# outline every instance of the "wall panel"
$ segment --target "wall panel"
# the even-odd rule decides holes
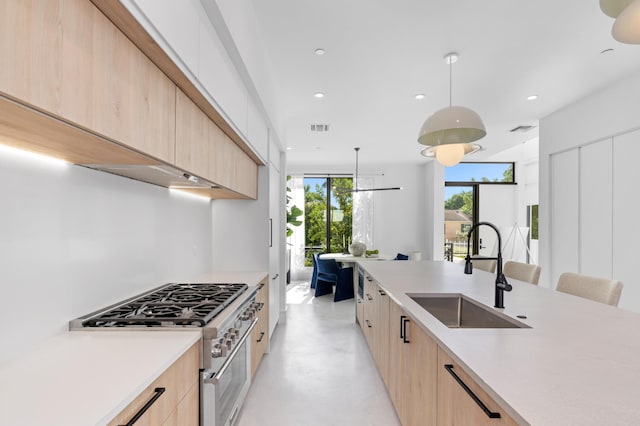
[[[603,141],[585,146],[580,148],[580,270],[580,274],[607,277],[611,276],[612,260],[611,252],[612,248],[612,149],[611,138]]]
[[[613,144],[613,214],[612,218],[613,250],[613,268],[612,277],[621,280],[624,286],[619,306],[624,308],[638,310],[638,305],[640,298],[640,285],[638,278],[636,266],[638,262],[637,247],[637,242],[640,237],[640,232],[634,218],[638,210],[637,194],[640,181],[640,168],[637,163],[640,158],[640,131],[636,131],[615,137]]]
[[[579,149],[573,149],[568,151],[552,155],[550,160],[551,188],[550,207],[551,211],[550,222],[550,243],[551,271],[549,287],[555,288],[559,275],[564,272],[569,271],[575,272],[579,270],[579,247],[580,242],[579,235]]]

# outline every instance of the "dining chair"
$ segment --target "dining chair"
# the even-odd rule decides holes
[[[556,289],[558,291],[592,300],[614,306],[618,305],[623,285],[620,281],[604,278],[581,275],[569,272],[565,272],[559,277]]]
[[[318,269],[317,268],[317,264],[319,255],[318,253],[314,253],[313,252],[312,257],[313,270],[310,284],[310,288],[314,289],[316,288],[317,278]]]
[[[353,280],[353,267],[349,267],[345,268],[341,267],[335,259],[322,259],[318,257],[316,261],[317,263],[317,278],[315,292],[314,296],[316,297],[332,293],[334,284],[336,288],[334,296],[334,302],[336,302],[354,297]]]
[[[522,263],[515,261],[507,261],[504,265],[503,270],[503,274],[507,277],[537,285],[538,283],[541,271],[541,267],[539,265]]]

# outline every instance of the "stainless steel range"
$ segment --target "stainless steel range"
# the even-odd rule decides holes
[[[70,330],[156,330],[201,328],[203,336],[203,358],[201,363],[200,404],[200,424],[206,426],[225,426],[233,424],[250,385],[250,334],[257,322],[256,313],[263,307],[254,300],[259,289],[240,283],[170,283],[134,297],[71,321]]]

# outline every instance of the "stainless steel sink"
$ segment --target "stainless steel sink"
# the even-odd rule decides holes
[[[445,325],[450,328],[531,328],[527,325],[507,316],[461,294],[408,294],[409,297]]]

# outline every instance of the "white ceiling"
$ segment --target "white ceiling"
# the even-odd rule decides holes
[[[445,54],[454,50],[461,56],[453,66],[453,103],[473,108],[484,120],[488,135],[478,142],[486,149],[467,158],[477,160],[536,137],[538,129],[523,133],[509,133],[517,125],[538,125],[539,119],[640,69],[640,46],[618,44],[609,34],[613,20],[600,11],[597,0],[299,0],[252,0],[259,22],[259,29],[272,69],[286,126],[283,138],[290,149],[287,153],[288,164],[296,168],[331,165],[354,164],[354,147],[360,146],[360,164],[416,163],[430,161],[420,156],[417,134],[426,117],[448,104],[449,69],[443,60]],[[317,134],[310,131],[311,123],[330,124],[330,132]],[[313,97],[315,91],[323,91],[327,96],[321,100]],[[324,57],[314,55],[315,48],[326,49]],[[413,98],[416,93],[424,93],[427,97],[420,101]],[[540,96],[535,102],[526,100],[532,93]]]

